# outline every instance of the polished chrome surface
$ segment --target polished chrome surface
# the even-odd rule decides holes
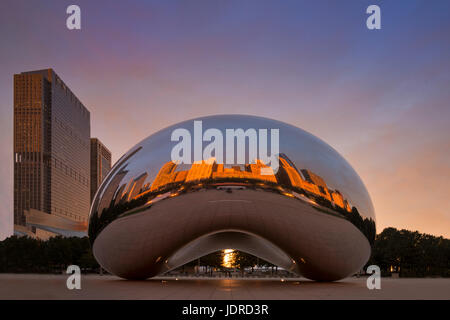
[[[106,270],[125,278],[144,278],[151,277],[213,251],[228,248],[241,249],[312,279],[321,280],[338,280],[359,270],[367,261],[375,234],[375,214],[369,195],[362,181],[350,165],[332,148],[321,140],[298,128],[275,120],[245,115],[220,115],[189,120],[161,130],[140,142],[119,159],[97,192],[91,209],[89,232],[95,257]],[[191,165],[171,162],[171,152],[176,142],[171,141],[171,133],[179,127],[193,132],[194,120],[202,120],[203,132],[210,128],[219,129],[225,137],[225,129],[279,129],[279,169],[275,174],[261,175],[261,169],[267,167],[262,161],[239,163],[228,165],[219,164],[210,159]],[[209,143],[203,141],[203,148]]]

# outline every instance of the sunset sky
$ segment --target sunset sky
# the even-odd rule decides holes
[[[1,0],[0,5],[0,204],[0,239],[13,233],[13,74],[29,70],[53,68],[90,111],[92,136],[99,137],[112,152],[114,161],[141,139],[169,125],[198,116],[229,113],[251,114],[280,120],[302,128],[327,142],[346,158],[362,178],[372,198],[377,216],[377,231],[390,226],[450,237],[450,1],[256,1],[243,0],[140,1],[33,1]],[[81,6],[82,31],[71,31],[66,28],[66,9],[71,3]],[[382,12],[382,30],[369,31],[366,27],[366,8],[372,4],[380,5]]]

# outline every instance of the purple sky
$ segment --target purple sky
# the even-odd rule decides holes
[[[0,202],[0,239],[12,233],[12,195],[13,73],[52,67],[91,112],[91,134],[101,139],[113,151],[113,161],[143,138],[168,125],[194,117],[221,113],[245,113],[277,119],[300,127],[323,139],[341,153],[353,166],[367,186],[376,210],[378,231],[390,226],[450,237],[450,1],[444,1],[232,1],[120,1],[38,1],[1,0],[0,5],[0,129]],[[65,26],[65,8],[74,2],[82,8],[82,31],[68,31]],[[365,10],[369,4],[379,4],[382,10],[382,30],[370,31],[365,27]]]

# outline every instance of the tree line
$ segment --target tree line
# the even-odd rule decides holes
[[[5,273],[59,273],[64,272],[69,265],[78,265],[83,271],[91,271],[98,270],[99,266],[96,261],[92,253],[90,243],[88,237],[81,238],[75,237],[60,237],[62,236],[53,237],[45,241],[29,237],[22,237],[12,236],[0,242],[0,272]]]
[[[372,254],[364,269],[369,265],[378,265],[385,276],[395,272],[399,273],[400,277],[420,277],[431,276],[450,277],[450,239],[406,230],[398,230],[394,228],[386,228],[376,236],[372,248]],[[92,253],[89,238],[63,237],[53,237],[45,241],[27,237],[12,236],[0,242],[0,272],[5,273],[60,273],[65,271],[68,265],[76,264],[85,272],[98,272],[100,269]],[[233,268],[238,269],[243,272],[245,268],[251,268],[257,264],[261,266],[276,267],[267,262],[243,252],[235,251]],[[200,258],[200,264],[211,268],[223,268],[223,253],[219,251]],[[192,266],[198,264],[198,259],[187,264]]]
[[[372,254],[367,264],[368,265],[374,264],[380,267],[382,274],[398,273],[400,277],[418,277],[433,276],[450,277],[450,239],[446,239],[442,237],[438,237],[416,231],[400,230],[391,227],[385,229],[376,236],[372,250]]]

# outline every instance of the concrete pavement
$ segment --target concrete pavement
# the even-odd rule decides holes
[[[282,300],[313,299],[450,299],[450,279],[440,278],[381,278],[381,290],[369,290],[366,286],[366,278],[348,278],[337,282],[327,283],[320,283],[307,280],[303,278],[297,279],[224,279],[168,278],[159,278],[142,281],[127,281],[113,276],[87,275],[82,275],[81,282],[81,290],[68,290],[66,286],[67,275],[6,274],[0,274],[0,300],[19,299],[139,299],[185,300],[200,299],[261,300],[269,299]]]

